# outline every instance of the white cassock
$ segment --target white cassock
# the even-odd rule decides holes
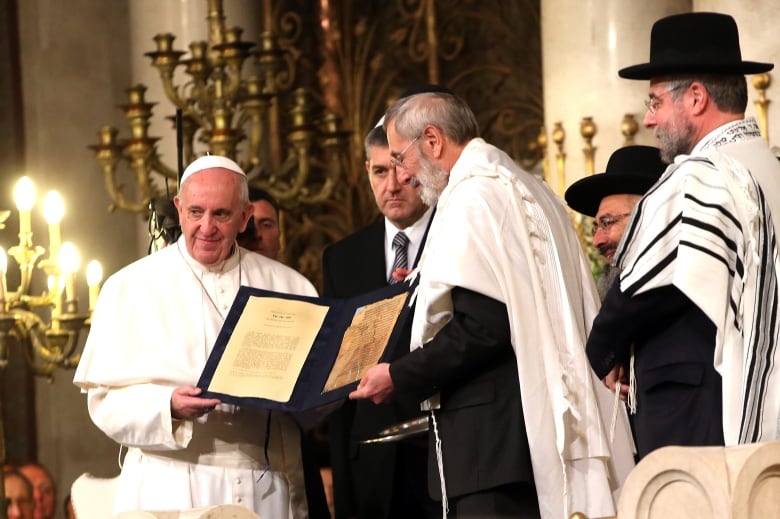
[[[306,278],[285,265],[240,248],[218,269],[207,269],[189,256],[183,240],[129,265],[106,280],[99,297],[84,351],[73,382],[88,394],[89,413],[94,423],[112,439],[129,448],[120,475],[114,513],[129,510],[176,510],[238,503],[267,518],[299,518],[308,516],[301,461],[299,428],[291,416],[277,411],[270,414],[264,409],[223,404],[197,421],[172,419],[170,408],[171,394],[176,387],[196,384],[240,285],[316,297],[316,290]]]

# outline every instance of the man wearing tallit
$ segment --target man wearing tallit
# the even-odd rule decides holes
[[[780,402],[780,372],[778,368],[778,258],[776,232],[780,208],[780,167],[752,118],[746,119],[747,87],[744,74],[767,72],[772,64],[742,61],[736,24],[730,16],[714,13],[689,13],[663,18],[654,24],[651,35],[650,62],[621,69],[618,74],[627,79],[650,79],[645,126],[653,130],[659,140],[663,159],[672,164],[635,210],[614,260],[623,273],[607,294],[588,341],[587,352],[596,373],[612,388],[620,366],[630,368],[636,408],[635,429],[639,456],[666,445],[730,445],[777,439]]]
[[[578,510],[594,517],[615,515],[613,456],[605,424],[600,417],[595,387],[584,351],[585,338],[599,301],[589,267],[564,205],[541,180],[521,170],[508,155],[477,137],[477,121],[468,106],[455,95],[428,93],[401,99],[384,116],[391,153],[399,180],[417,183],[424,202],[437,208],[419,265],[410,353],[401,359],[370,368],[350,397],[385,402],[396,392],[416,396],[432,408],[429,459],[429,493],[441,503],[447,517],[537,517],[561,519]],[[621,422],[620,434],[628,435],[627,425]],[[624,457],[632,457],[626,446]]]
[[[183,236],[172,244],[123,268],[106,281],[99,297],[84,352],[73,381],[86,393],[90,417],[103,432],[128,449],[120,474],[114,510],[179,510],[237,503],[267,518],[307,518],[298,426],[289,414],[220,403],[217,399],[199,397],[201,390],[195,386],[240,285],[311,296],[317,292],[306,278],[282,264],[237,246],[236,237],[251,216],[246,175],[234,161],[217,155],[198,158],[185,169],[175,201]]]

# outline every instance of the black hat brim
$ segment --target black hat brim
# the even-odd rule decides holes
[[[645,194],[657,179],[643,175],[631,175],[627,174],[619,175],[598,174],[583,178],[573,183],[566,191],[564,196],[569,207],[588,216],[595,217],[602,199],[607,196],[617,194],[634,194],[641,195]]]
[[[671,63],[644,63],[623,68],[618,71],[619,76],[626,79],[647,80],[656,77],[671,75],[690,74],[730,74],[741,75],[763,73],[773,69],[774,65],[769,63],[746,61],[732,64],[717,64],[695,63],[691,64]]]

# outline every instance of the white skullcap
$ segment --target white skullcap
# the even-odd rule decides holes
[[[229,170],[240,175],[245,176],[245,172],[240,167],[237,163],[230,159],[222,156],[211,155],[207,155],[194,160],[184,171],[180,183],[181,186],[191,176],[203,170],[215,168],[221,168]]]

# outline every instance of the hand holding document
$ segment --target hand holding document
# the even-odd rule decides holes
[[[409,312],[407,304],[409,287],[402,282],[355,298],[340,300],[289,295],[241,286],[198,384],[204,391],[204,396],[217,397],[227,402],[293,411],[305,410],[342,399],[354,388],[366,370],[391,354]]]

